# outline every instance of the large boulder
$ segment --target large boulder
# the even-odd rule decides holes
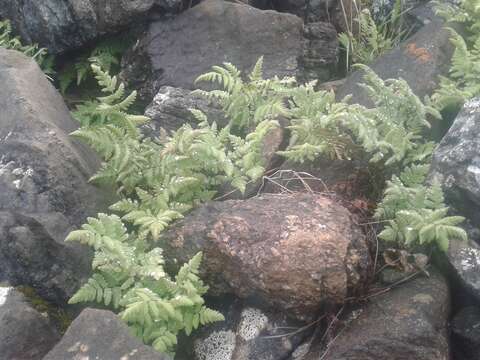
[[[450,60],[453,53],[453,47],[450,41],[451,33],[446,29],[445,24],[439,17],[435,17],[414,35],[403,43],[400,47],[396,48],[381,56],[369,66],[383,79],[390,79],[403,78],[421,100],[427,95],[431,95],[438,86],[439,76],[447,74],[450,67]],[[346,82],[336,91],[337,99],[342,99],[348,95],[352,95],[351,102],[371,107],[373,105],[366,92],[360,85],[363,81],[363,71],[356,71],[347,77]]]
[[[358,310],[337,327],[337,332],[330,337],[334,339],[326,346],[303,357],[302,360],[316,360],[320,358],[327,360],[344,360],[348,359],[367,360],[387,359],[392,360],[446,360],[450,359],[447,325],[450,308],[449,290],[446,281],[438,272],[429,270],[430,277],[422,275],[395,288],[376,296],[370,298],[368,304]]]
[[[305,323],[290,319],[283,313],[273,310],[264,310],[253,304],[247,304],[237,299],[222,298],[216,300],[212,307],[224,314],[225,320],[203,328],[195,333],[187,340],[188,344],[179,343],[176,359],[181,360],[210,360],[214,359],[225,360],[272,360],[287,359],[293,351],[309,334],[312,327],[305,327]]]
[[[61,97],[33,60],[17,52],[0,49],[0,152],[2,156],[0,162],[0,280],[8,280],[14,285],[29,285],[39,290],[40,295],[55,302],[64,302],[89,274],[90,253],[82,246],[74,244],[65,244],[64,240],[69,231],[81,225],[87,216],[94,215],[101,209],[105,209],[108,199],[99,191],[87,182],[98,166],[98,158],[67,135],[77,127]]]
[[[281,308],[291,315],[304,319],[315,317],[322,305],[345,302],[346,297],[362,290],[367,280],[371,262],[369,251],[363,232],[355,222],[349,211],[329,197],[306,194],[286,195],[267,194],[242,201],[211,202],[200,207],[175,224],[164,236],[164,248],[168,257],[182,263],[199,251],[204,251],[203,277],[209,284],[213,293],[231,292],[243,298],[254,297],[271,306]]]
[[[100,35],[115,32],[130,24],[149,11],[154,4],[155,0],[50,0],[33,1],[12,0],[0,0],[0,18],[10,19],[16,32],[20,34],[23,39],[31,43],[37,43],[42,47],[46,47],[52,54],[60,53],[70,49],[79,48]],[[163,7],[169,7],[174,1],[157,1]]]
[[[157,352],[152,348],[143,344],[140,340],[133,336],[125,323],[124,323],[113,313],[109,311],[91,309],[87,308],[78,316],[70,326],[61,340],[42,360],[67,360],[90,359],[108,360],[112,359],[145,360],[169,360],[170,358]]]
[[[122,74],[130,86],[140,89],[140,95],[146,99],[152,99],[160,87],[165,85],[187,89],[193,89],[196,77],[211,70],[212,65],[220,65],[224,62],[231,62],[243,71],[250,71],[260,56],[264,55],[265,77],[296,75],[299,66],[297,59],[302,53],[302,36],[303,22],[299,17],[289,14],[284,14],[269,10],[262,11],[248,5],[220,0],[205,0],[196,6],[171,19],[164,19],[151,23],[147,33],[129,54],[124,57]]]
[[[0,356],[2,359],[17,360],[40,360],[56,343],[60,339],[60,335],[46,314],[42,314],[30,306],[26,298],[12,287],[0,286]]]

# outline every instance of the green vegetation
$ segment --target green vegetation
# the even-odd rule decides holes
[[[113,38],[108,38],[101,41],[91,50],[84,51],[77,56],[71,61],[67,62],[59,71],[58,80],[60,90],[64,95],[70,87],[74,84],[78,87],[87,80],[94,78],[95,74],[91,71],[91,62],[98,64],[104,70],[108,72],[115,72],[119,70],[120,58],[130,45],[130,41],[123,36]]]
[[[19,37],[12,36],[12,30],[11,23],[7,20],[3,21],[0,21],[0,48],[5,48],[19,51],[32,58],[37,62],[44,72],[45,74],[50,75],[54,74],[53,65],[53,57],[47,54],[47,50],[43,48],[39,48],[37,44],[31,45],[23,45]]]
[[[451,41],[455,47],[448,78],[443,76],[440,79],[440,85],[438,89],[432,97],[432,100],[436,107],[441,110],[451,108],[459,109],[467,100],[480,95],[480,85],[478,81],[480,74],[480,37],[478,36],[480,29],[480,13],[479,2],[476,0],[463,0],[459,6],[445,3],[437,3],[437,13],[451,23],[459,23],[463,25],[466,32],[465,39],[452,28],[448,28],[452,33]]]
[[[172,134],[163,134],[157,139],[144,138],[138,128],[147,118],[126,113],[135,100],[136,92],[125,97],[125,88],[115,77],[111,77],[94,63],[92,69],[105,95],[82,107],[76,116],[83,126],[72,134],[90,144],[104,159],[103,167],[91,180],[97,183],[115,185],[121,198],[111,209],[122,216],[101,214],[96,218],[89,218],[88,223],[68,236],[67,241],[79,241],[95,248],[95,255],[92,266],[95,271],[92,277],[69,302],[94,301],[101,302],[120,310],[120,315],[146,343],[150,343],[159,351],[173,353],[178,332],[183,330],[188,334],[200,325],[223,319],[222,315],[205,307],[201,296],[208,290],[198,276],[201,254],[197,255],[172,278],[163,269],[164,260],[161,249],[155,246],[155,242],[170,223],[200,202],[212,199],[218,185],[228,182],[243,192],[247,182],[262,175],[264,171],[261,163],[260,146],[262,139],[277,122],[269,119],[261,121],[244,137],[232,134],[229,127],[219,130],[216,124],[209,124],[201,112],[193,111],[199,122],[196,130],[187,124]]]
[[[374,20],[368,8],[361,9],[356,7],[356,11],[357,16],[354,20],[356,24],[349,24],[347,32],[339,34],[339,41],[345,52],[346,56],[347,72],[350,68],[351,64],[370,64],[378,57],[398,45],[409,33],[409,29],[405,29],[404,15],[405,11],[402,0],[396,0],[392,11],[384,22],[378,25]]]

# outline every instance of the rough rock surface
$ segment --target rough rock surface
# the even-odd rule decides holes
[[[176,258],[182,263],[200,250],[204,252],[203,273],[213,292],[232,292],[243,298],[254,296],[267,304],[281,308],[293,316],[304,318],[313,318],[323,303],[343,303],[346,297],[362,289],[365,284],[371,261],[364,235],[347,210],[330,198],[307,194],[285,195],[266,194],[244,201],[234,201],[214,202],[203,205],[188,215],[165,234],[165,250],[168,258]]]
[[[139,16],[147,13],[154,4],[155,0],[47,0],[35,1],[13,0],[0,0],[0,18],[10,19],[15,30],[27,41],[31,43],[38,43],[41,47],[45,47],[54,54],[81,47],[98,36],[107,33],[113,33],[136,20]],[[168,6],[168,2],[164,1],[163,7]]]
[[[318,158],[314,161],[306,161],[303,163],[294,162],[287,160],[280,167],[278,172],[265,181],[264,192],[273,193],[283,192],[286,189],[293,191],[334,192],[348,198],[353,198],[371,193],[371,178],[367,168],[368,164],[360,161],[338,160],[334,160]]]
[[[309,333],[308,329],[289,336],[279,336],[292,333],[306,325],[301,322],[289,319],[279,311],[266,311],[259,308],[254,304],[247,304],[237,299],[227,299],[223,298],[217,300],[220,306],[208,304],[222,313],[226,320],[204,328],[194,334],[187,342],[193,342],[193,346],[183,346],[181,342],[178,351],[175,359],[182,360],[276,360],[287,359],[292,352],[305,338]],[[191,353],[181,352],[186,348],[191,349]]]
[[[303,49],[303,53],[299,60],[301,67],[299,75],[301,81],[310,81],[315,80],[322,82],[330,80],[336,69],[338,57],[338,52],[339,46],[337,33],[333,25],[327,22],[314,22],[305,24],[303,32],[304,38]]]
[[[430,269],[430,277],[421,276],[381,295],[371,298],[369,304],[357,311],[355,316],[338,329],[338,335],[328,348],[328,353],[321,359],[330,360],[344,360],[348,359],[363,360],[376,360],[380,359],[399,360],[450,360],[447,324],[450,307],[449,289],[445,280],[438,272]],[[316,360],[326,352],[324,348],[318,353],[313,352],[302,359],[306,360]]]
[[[466,243],[459,241],[451,241],[450,244],[449,250],[446,257],[448,262],[447,270],[454,275],[454,279],[458,285],[470,295],[474,297],[477,301],[480,301],[480,247],[472,241]]]
[[[478,124],[480,120],[480,98],[469,101],[465,104],[463,109],[458,115],[453,124],[438,146],[434,154],[430,174],[430,179],[439,181],[442,184],[448,203],[471,220],[474,226],[480,226],[480,130]]]
[[[40,360],[55,344],[61,337],[46,315],[40,313],[29,305],[27,301],[23,295],[11,287],[6,287],[0,286],[0,358],[8,360]]]
[[[124,360],[169,360],[168,357],[157,352],[150,347],[145,345],[131,334],[127,326],[113,313],[109,311],[91,309],[87,308],[75,319],[59,343],[45,356],[43,360],[64,360],[95,359],[108,360],[113,359]]]
[[[65,301],[89,273],[89,253],[85,248],[75,244],[66,244],[64,240],[69,231],[82,224],[86,217],[104,208],[105,196],[86,182],[97,166],[98,161],[95,155],[71,139],[68,134],[75,129],[76,125],[62,99],[51,83],[46,78],[34,61],[17,52],[0,49],[0,147],[0,254],[0,280],[8,280],[14,285],[29,285],[37,289],[42,297],[55,302]]]
[[[451,322],[453,346],[454,347],[455,359],[470,360],[475,360],[480,358],[480,329],[479,325],[480,321],[480,308],[476,306],[470,306],[462,309],[454,316]]]
[[[453,49],[450,39],[450,32],[446,29],[443,21],[437,17],[406,41],[403,45],[381,56],[369,66],[383,79],[403,78],[409,85],[417,96],[423,99],[425,95],[431,95],[438,85],[438,76],[448,73]],[[352,94],[351,102],[368,106],[372,105],[365,90],[358,85],[362,83],[363,75],[362,71],[356,71],[346,78],[346,82],[337,90],[337,99],[342,99],[347,95]]]
[[[151,135],[159,135],[161,126],[166,130],[176,130],[187,123],[195,126],[198,122],[192,114],[189,109],[196,109],[201,111],[206,114],[210,122],[215,122],[220,126],[225,126],[228,122],[224,115],[220,105],[216,104],[202,96],[194,94],[189,90],[167,86],[163,86],[155,96],[152,102],[145,111],[145,115],[151,118],[151,122],[145,125],[144,129],[146,134]]]
[[[295,75],[298,68],[297,57],[302,53],[302,20],[296,16],[272,11],[262,11],[247,5],[219,0],[205,0],[196,6],[171,19],[156,21],[151,24],[146,35],[129,55],[123,59],[123,76],[131,86],[140,89],[140,95],[146,99],[152,99],[160,87],[165,85],[187,89],[194,88],[194,81],[199,75],[209,71],[213,65],[220,65],[224,62],[231,62],[243,71],[250,71],[260,56],[265,56],[265,77]]]

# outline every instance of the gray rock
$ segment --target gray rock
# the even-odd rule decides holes
[[[470,306],[462,309],[454,316],[451,322],[452,336],[455,358],[465,360],[476,360],[480,358],[480,308],[475,306]]]
[[[339,1],[337,0],[272,0],[272,5],[277,11],[291,13],[305,19],[305,23],[321,21],[329,21],[336,9],[336,7]]]
[[[176,259],[180,264],[199,251],[203,251],[205,256],[202,268],[203,278],[209,283],[212,293],[233,293],[242,298],[254,297],[271,307],[276,307],[300,319],[313,319],[323,304],[343,303],[347,297],[363,290],[366,283],[371,263],[368,247],[362,232],[347,209],[326,196],[306,194],[283,195],[275,194],[265,194],[248,200],[238,201],[211,202],[201,206],[176,223],[164,236],[164,248],[167,259]]]
[[[433,21],[422,28],[414,35],[403,43],[400,47],[392,50],[376,60],[369,66],[383,79],[403,78],[421,100],[427,95],[431,95],[438,85],[440,75],[446,75],[450,67],[450,60],[453,52],[453,48],[450,39],[450,32],[446,29],[443,21],[436,16]],[[342,99],[347,95],[352,95],[351,102],[370,107],[373,105],[365,90],[359,86],[363,81],[363,75],[362,71],[356,71],[347,77],[346,82],[337,89],[337,99]]]
[[[454,278],[458,285],[477,301],[480,301],[480,249],[478,245],[472,241],[465,243],[460,241],[452,240],[450,243],[449,250],[446,257],[447,263],[446,269],[452,274],[454,275]]]
[[[228,121],[225,117],[220,105],[212,102],[204,97],[194,94],[189,90],[167,86],[163,86],[155,96],[152,103],[147,108],[144,114],[152,120],[144,126],[145,134],[149,136],[158,136],[160,133],[160,128],[170,131],[176,130],[186,123],[195,126],[198,122],[192,114],[189,109],[196,109],[201,111],[207,116],[210,123],[215,122],[222,127],[227,125]]]
[[[327,360],[376,360],[380,359],[399,360],[450,360],[447,324],[450,308],[449,290],[445,279],[436,271],[429,269],[430,277],[420,276],[383,294],[370,298],[368,303],[339,325],[334,337],[327,349],[324,347],[316,352],[312,352],[303,358],[303,360],[317,360],[321,358]]]
[[[105,208],[110,202],[106,196],[87,182],[100,162],[94,154],[67,135],[77,127],[61,97],[33,60],[17,52],[0,49],[0,106],[0,280],[8,280],[14,285],[29,285],[37,289],[42,297],[55,302],[63,302],[70,296],[88,274],[90,254],[85,247],[74,244],[65,244],[64,240],[69,231],[81,225],[86,218]]]
[[[299,60],[301,69],[298,75],[301,81],[309,81],[316,80],[320,82],[324,82],[331,79],[336,70],[336,66],[338,61],[338,55],[339,45],[337,33],[333,25],[327,22],[314,22],[305,24],[303,33],[304,37],[303,53]]]
[[[130,332],[126,324],[121,321],[115,314],[109,311],[90,309],[86,308],[73,322],[61,340],[42,360],[71,360],[86,359],[111,360],[115,359],[142,360],[169,360],[170,358],[157,352],[152,348],[143,344],[135,337]]]
[[[276,360],[287,359],[293,351],[311,332],[312,327],[305,327],[305,323],[290,319],[283,313],[276,311],[267,311],[253,304],[247,304],[237,299],[228,299],[222,298],[217,300],[222,305],[213,307],[224,315],[226,320],[204,328],[193,334],[192,338],[188,339],[189,347],[180,344],[176,359],[181,360],[211,360],[215,359],[224,360]],[[191,353],[182,352],[182,348],[191,348]]]
[[[429,177],[431,181],[436,180],[442,185],[448,204],[467,217],[475,227],[480,227],[480,136],[480,130],[478,126],[480,119],[480,98],[469,101],[465,104],[462,111],[458,114],[453,124],[441,141],[434,154]]]
[[[10,19],[16,32],[21,35],[23,39],[31,43],[37,43],[42,47],[46,47],[53,54],[61,53],[67,50],[78,48],[100,35],[108,33],[114,33],[135,21],[142,15],[146,14],[153,6],[155,0],[48,0],[34,1],[12,0],[0,0],[0,18]],[[162,1],[163,6],[169,8],[177,6],[174,0],[170,6],[170,1]]]
[[[59,341],[60,336],[58,332],[54,327],[46,314],[41,314],[36,310],[30,306],[24,296],[11,287],[0,286],[0,358],[7,360],[39,360]]]
[[[172,19],[153,22],[144,38],[124,58],[122,75],[132,87],[140,89],[140,95],[145,99],[152,99],[160,87],[165,85],[192,90],[196,77],[211,70],[211,66],[220,65],[224,62],[231,62],[243,71],[250,71],[260,56],[264,56],[265,69],[264,73],[266,77],[292,75],[296,74],[298,67],[297,58],[302,54],[302,20],[296,16],[272,11],[262,11],[247,5],[219,0],[207,0]]]

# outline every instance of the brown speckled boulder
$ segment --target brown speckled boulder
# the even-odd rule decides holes
[[[203,267],[204,277],[214,293],[232,292],[243,298],[253,297],[284,310],[297,317],[305,319],[314,316],[322,304],[342,303],[348,295],[361,289],[366,282],[371,260],[363,233],[353,220],[348,210],[328,197],[308,194],[283,195],[266,194],[244,201],[211,202],[195,210],[166,234],[164,246],[169,258],[174,256],[181,263],[199,251],[203,251],[205,256]]]

